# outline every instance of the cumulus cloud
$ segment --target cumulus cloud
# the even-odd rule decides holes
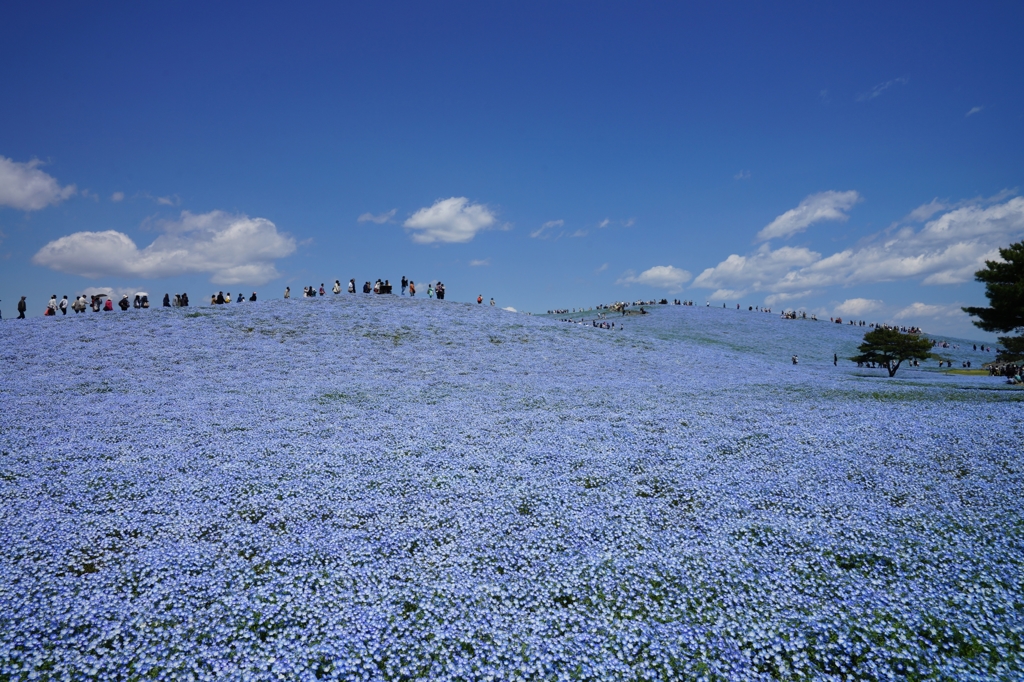
[[[975,106],[970,109],[965,116],[965,117],[969,117],[982,111],[984,107],[980,106]]]
[[[530,238],[546,238],[550,235],[548,231],[564,226],[564,220],[559,219],[545,222],[540,228],[530,233]]]
[[[729,290],[741,294],[747,291],[755,291],[770,290],[772,286],[794,269],[810,265],[820,260],[821,254],[802,247],[783,247],[773,251],[768,244],[764,244],[755,253],[745,256],[733,254],[713,268],[707,268],[694,280],[693,287]]]
[[[860,298],[852,298],[844,301],[835,307],[835,313],[842,315],[850,315],[859,316],[879,309],[883,306],[883,302],[879,300]]]
[[[814,292],[811,290],[798,292],[773,294],[766,297],[765,302],[767,305],[772,306],[789,301],[805,298]],[[736,296],[731,297],[736,299]]]
[[[671,293],[681,291],[683,285],[691,279],[691,272],[669,265],[655,266],[637,275],[629,272],[615,283],[624,285],[641,284],[667,290]]]
[[[216,211],[197,215],[184,210],[179,219],[162,223],[163,233],[148,246],[141,250],[128,235],[114,230],[98,232],[77,232],[48,243],[33,256],[33,263],[58,271],[93,278],[109,276],[137,276],[145,278],[158,278],[190,273],[210,273],[212,282],[219,284],[263,284],[279,276],[273,260],[290,255],[296,248],[295,239],[279,232],[270,220]]]
[[[962,310],[960,305],[935,305],[915,302],[897,312],[893,317],[898,320],[907,319],[960,317],[966,315]]]
[[[959,283],[971,280],[974,272],[983,267],[985,260],[999,260],[998,247],[1019,240],[1024,233],[1024,198],[1015,197],[994,204],[984,201],[976,201],[945,211],[919,229],[898,225],[867,240],[860,245],[825,257],[808,249],[784,247],[773,251],[767,243],[748,256],[733,254],[714,267],[704,270],[694,281],[693,286],[714,289],[728,289],[744,293],[755,291],[774,293],[802,291],[836,285],[846,286],[918,278],[926,285]]]
[[[818,222],[828,220],[846,221],[848,217],[845,212],[850,210],[862,197],[855,191],[838,192],[829,190],[808,196],[795,208],[785,212],[777,217],[757,234],[757,241],[765,241],[779,237],[787,237],[804,231],[811,225]]]
[[[115,203],[120,202],[126,197],[123,192],[118,191],[111,194],[110,200]]]
[[[357,218],[357,222],[372,222],[378,224],[384,224],[393,218],[397,214],[397,209],[392,209],[392,210],[376,215],[369,212],[363,213]]]
[[[860,94],[856,97],[857,101],[869,101],[881,95],[885,91],[896,84],[904,85],[909,82],[909,78],[905,77],[900,77],[879,84],[875,86],[868,91]]]
[[[431,206],[420,209],[404,222],[404,227],[413,230],[412,237],[414,242],[426,244],[438,242],[449,243],[463,243],[471,241],[478,232],[492,227],[496,221],[496,215],[485,205],[470,203],[466,197],[453,197],[437,201]]]
[[[61,187],[56,179],[39,169],[42,162],[37,160],[21,163],[0,155],[0,206],[6,206],[25,211],[39,210],[49,205],[58,203],[75,194],[77,190],[75,184]]]

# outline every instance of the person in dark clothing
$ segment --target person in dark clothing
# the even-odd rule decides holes
[[[407,276],[402,276],[401,283],[401,295],[405,296],[408,285],[408,281],[406,277]]]
[[[257,301],[257,295],[254,291],[249,299],[252,303],[253,302]]]
[[[237,297],[237,301],[238,303],[242,303],[245,299],[244,295],[240,291]]]
[[[170,307],[170,300],[169,293],[165,293],[164,297],[163,298],[163,306],[166,307]]]
[[[223,297],[223,292],[219,292],[215,300],[217,305],[218,304],[224,304],[225,302],[224,295]]]
[[[837,354],[834,354],[834,366],[837,366],[838,362],[838,358]]]
[[[17,309],[19,313],[18,319],[25,319],[25,313],[27,309],[26,298],[25,296],[22,296],[18,304]]]
[[[133,307],[137,309],[141,309],[141,298],[137,293],[133,302]]]
[[[126,293],[122,298],[118,305],[123,311],[127,311],[131,305],[129,301]]]
[[[187,293],[183,293],[181,296],[181,307],[188,307],[189,303]]]

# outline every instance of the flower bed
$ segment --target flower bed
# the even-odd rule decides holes
[[[1024,674],[1024,529],[1020,418],[1024,395],[990,380],[902,370],[895,380],[865,377],[831,363],[832,349],[854,348],[864,330],[716,309],[662,307],[618,333],[457,303],[384,297],[342,297],[211,308],[141,310],[0,326],[0,404],[0,679],[152,679],[483,679],[748,679],[1013,678]]]

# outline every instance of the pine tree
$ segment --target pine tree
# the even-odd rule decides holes
[[[903,360],[926,359],[932,356],[931,350],[932,344],[931,340],[914,335],[901,333],[898,329],[887,329],[879,327],[865,334],[864,340],[858,348],[861,354],[850,359],[856,362],[874,362],[882,364],[887,368],[890,377],[894,376]]]
[[[975,279],[986,284],[986,294],[991,307],[963,307],[967,314],[980,318],[973,323],[981,329],[992,332],[1012,333],[1019,330],[1022,335],[998,337],[1004,348],[996,359],[1005,362],[1014,362],[1024,359],[1024,242],[1019,242],[998,250],[1004,262],[986,261],[986,268],[975,272]]]

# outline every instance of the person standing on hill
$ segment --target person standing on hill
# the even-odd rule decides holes
[[[163,306],[166,307],[170,307],[170,298],[169,293],[165,293],[164,297],[163,298]]]
[[[416,290],[414,282],[411,279],[408,284],[409,292],[410,297],[415,297]]]
[[[401,295],[405,296],[408,285],[408,281],[407,278],[403,274],[401,281]]]
[[[17,307],[19,314],[17,319],[25,319],[25,313],[27,309],[26,298],[25,296],[21,296],[20,300]]]
[[[284,298],[287,299],[291,298],[290,297],[290,287],[286,287],[284,294]]]
[[[356,293],[356,287],[354,278],[351,278],[349,282],[347,290],[349,294],[353,294]]]
[[[58,306],[62,314],[62,315],[66,315],[68,306],[68,302],[67,295],[64,295]]]
[[[834,366],[837,366],[838,362],[838,358],[837,354],[834,354]]]
[[[482,299],[482,294],[479,294],[477,298],[477,302],[478,304],[482,304],[483,298]]]
[[[341,289],[340,280],[336,280],[331,291],[336,295],[341,293]]]

